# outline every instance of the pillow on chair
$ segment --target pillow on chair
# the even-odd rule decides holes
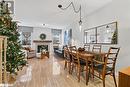
[[[30,52],[35,51],[30,47],[25,47],[24,49]]]
[[[60,50],[63,50],[63,46],[61,45],[60,44],[58,49]]]
[[[36,51],[34,50],[33,50],[30,46],[29,51],[29,52]]]
[[[80,47],[78,49],[79,52],[85,51],[85,49]]]

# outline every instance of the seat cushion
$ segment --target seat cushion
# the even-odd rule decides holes
[[[86,65],[86,61],[81,59],[80,60],[80,64],[85,66]]]
[[[80,59],[80,65],[85,66],[86,66],[86,62],[84,60]],[[74,62],[77,64],[78,64],[78,62],[75,58]]]
[[[102,64],[98,64],[94,65],[94,67],[98,72],[102,72],[103,70],[104,65]],[[110,72],[111,70],[112,72],[112,68],[108,66],[106,66],[106,73]]]

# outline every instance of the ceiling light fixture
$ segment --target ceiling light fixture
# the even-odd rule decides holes
[[[109,28],[108,24],[106,27],[107,28]]]
[[[41,24],[44,26],[46,26],[46,24]]]
[[[65,10],[69,8],[71,6],[72,6],[75,13],[80,13],[80,18],[79,23],[80,27],[82,25],[81,14],[81,4],[78,10],[76,10],[74,5],[72,1],[67,7],[63,8],[62,5],[58,5],[59,8],[63,10]]]

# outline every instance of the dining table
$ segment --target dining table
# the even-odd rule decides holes
[[[75,52],[77,51],[72,51],[71,53],[76,56],[77,56],[81,59],[86,61],[86,85],[88,85],[89,77],[88,63],[90,62],[91,64],[91,68],[93,71],[93,59],[98,56],[102,56],[100,57],[105,58],[106,53],[104,52],[100,52],[99,54],[99,52],[85,51],[81,51]]]

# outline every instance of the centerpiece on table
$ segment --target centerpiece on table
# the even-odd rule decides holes
[[[85,51],[85,49],[80,47],[79,46],[78,51],[81,52]]]

